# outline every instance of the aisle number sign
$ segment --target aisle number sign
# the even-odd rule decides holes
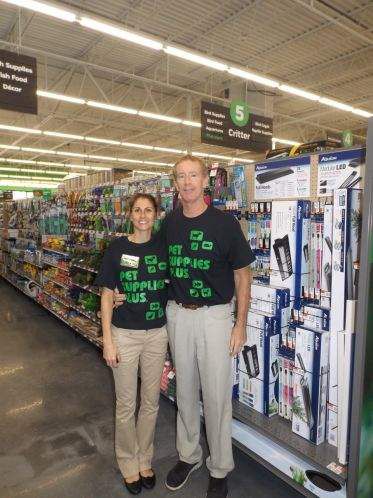
[[[250,113],[249,112],[249,107],[246,102],[236,100],[231,103],[230,108],[230,116],[233,122],[238,126],[246,126],[249,120]]]
[[[33,114],[37,114],[37,64],[35,58],[3,50],[0,50],[0,108],[12,111]]]
[[[201,107],[201,142],[204,143],[226,147],[263,152],[271,148],[271,143],[273,131],[273,122],[272,118],[256,115],[251,113],[248,105],[245,101],[237,100],[233,100],[229,108],[209,102],[202,102]]]

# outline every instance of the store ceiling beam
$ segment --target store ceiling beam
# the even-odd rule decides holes
[[[339,27],[347,32],[351,35],[369,45],[373,45],[373,40],[372,36],[359,32],[340,21],[338,17],[333,17],[325,12],[316,7],[317,4],[321,5],[325,5],[325,3],[322,4],[316,0],[305,1],[303,0],[295,0],[295,2],[314,13],[325,19],[331,23]],[[341,17],[340,13],[339,17]]]
[[[116,69],[101,65],[88,61],[84,61],[54,53],[48,50],[37,49],[32,47],[23,45],[19,47],[16,43],[0,40],[0,44],[14,49],[21,48],[25,52],[57,59],[69,64],[75,64],[79,66],[98,70],[113,75],[119,76],[131,80],[142,82],[176,91],[182,93],[191,94],[196,96],[223,102],[227,100],[218,96],[190,89],[189,88],[161,81],[151,78],[140,76]]]
[[[255,54],[253,56],[258,56],[262,58],[267,55],[270,55],[279,50],[293,43],[298,43],[309,37],[318,33],[333,24],[330,20],[314,28],[307,30],[300,34],[292,37],[280,43],[275,44],[269,48]],[[370,4],[368,4],[352,9],[348,12],[352,15],[354,15],[362,12],[368,8]],[[287,67],[286,70],[293,74],[302,73],[303,75],[303,70],[292,71],[292,67]],[[362,49],[365,50],[370,47],[367,46]],[[311,72],[306,69],[305,71],[306,73]],[[249,63],[250,59],[245,62]],[[323,66],[326,64],[322,62]]]

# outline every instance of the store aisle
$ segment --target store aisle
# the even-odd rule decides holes
[[[80,338],[76,338],[71,330],[0,278],[0,390],[1,394],[0,419],[0,497],[51,498],[116,498],[129,496],[124,489],[115,461],[113,449],[113,385],[110,372],[102,362],[100,353],[96,348]],[[172,464],[176,461],[175,438],[175,408],[167,401],[162,399],[156,435],[156,458],[154,465],[160,482],[152,493],[144,491],[143,496],[159,497],[204,498],[208,475],[205,468],[199,471],[198,479],[193,479],[185,489],[175,493],[167,491],[163,484],[164,477]],[[268,497],[289,498],[301,496],[262,467],[235,449],[236,470],[230,480],[230,498]]]

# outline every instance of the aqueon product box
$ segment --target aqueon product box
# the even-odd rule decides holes
[[[330,329],[331,334],[330,343],[330,372],[328,401],[334,408],[338,406],[338,333],[345,329],[345,304],[347,299],[355,300],[357,296],[357,292],[361,229],[359,221],[361,217],[362,191],[358,189],[337,189],[334,193],[333,232],[332,275],[332,287]],[[332,441],[328,436],[331,445]]]
[[[239,398],[241,402],[266,415],[271,416],[278,413],[278,350],[279,346],[278,319],[263,312],[255,311],[249,311],[247,325],[247,341],[240,355],[239,366]]]
[[[289,331],[289,325],[291,309],[290,306],[290,290],[284,287],[274,286],[257,283],[253,283],[251,286],[251,300],[250,309],[253,311],[263,311],[278,318],[279,324],[279,332],[282,338],[280,343],[286,343]]]
[[[322,307],[330,308],[331,304],[332,276],[332,266],[333,236],[333,205],[325,205],[324,210],[324,221],[323,228],[324,226],[323,238],[322,265],[321,288],[320,294],[321,299],[320,303]]]
[[[303,306],[296,314],[297,320],[306,328],[326,331],[330,331],[330,309],[311,304]]]
[[[308,287],[308,280],[310,205],[310,201],[273,201],[272,206],[271,241],[270,264],[272,271],[270,277],[270,284],[274,286],[280,286],[290,288],[290,298],[293,306],[297,309],[299,308],[303,290]]]
[[[237,355],[232,358],[232,398],[234,399],[238,398],[239,384],[239,355]]]
[[[330,333],[298,327],[296,328],[296,341],[294,375],[294,383],[292,413],[292,428],[293,432],[318,445],[325,440],[326,413],[326,405],[328,378],[328,368]]]

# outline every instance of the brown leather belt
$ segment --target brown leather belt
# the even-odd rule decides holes
[[[196,310],[201,308],[205,306],[206,305],[198,304],[193,304],[177,303],[178,304],[182,307],[186,309],[192,310]]]

